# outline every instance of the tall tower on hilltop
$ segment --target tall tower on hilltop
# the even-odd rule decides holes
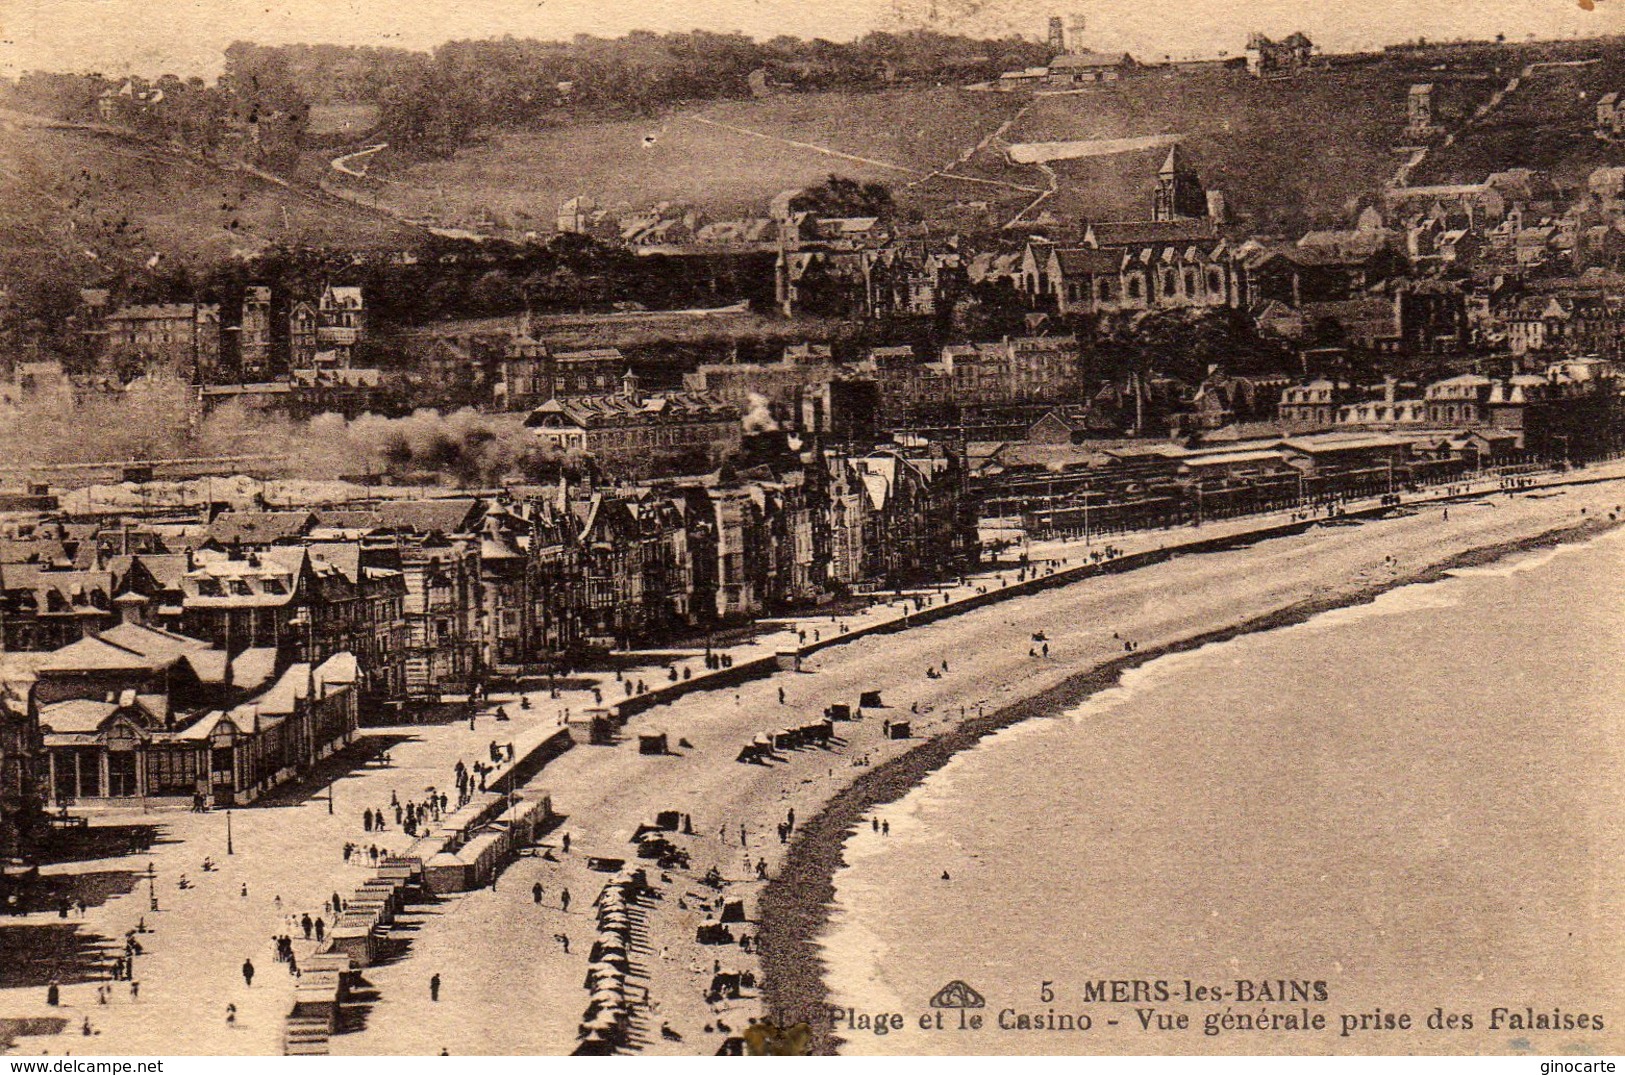
[[[1169,154],[1158,174],[1153,200],[1153,221],[1205,218],[1208,213],[1208,203],[1205,190],[1196,172],[1187,165],[1177,143],[1170,148]]]
[[[1048,47],[1052,56],[1058,56],[1066,53],[1066,40],[1062,17],[1058,16],[1050,16],[1048,23]]]

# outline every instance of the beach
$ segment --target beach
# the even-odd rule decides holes
[[[511,1013],[498,1001],[520,984],[544,1005],[523,1030],[528,1048],[569,1049],[579,1007],[554,1011],[552,983],[578,981],[586,961],[560,952],[552,934],[560,922],[583,929],[586,921],[528,907],[528,885],[568,885],[579,894],[604,880],[581,866],[580,853],[629,856],[634,831],[664,809],[689,814],[695,836],[674,838],[692,857],[687,871],[650,872],[661,896],[643,910],[640,988],[648,989],[638,1044],[643,1053],[709,1052],[763,1011],[780,1021],[810,1021],[820,1050],[833,1048],[816,939],[825,917],[845,835],[986,731],[1030,717],[1049,716],[1113,681],[1123,668],[1163,652],[1301,619],[1464,564],[1494,560],[1514,550],[1603,530],[1624,489],[1608,483],[1570,487],[1555,497],[1487,497],[1443,506],[1170,561],[1020,597],[897,633],[860,638],[807,657],[802,669],[682,698],[634,717],[628,729],[666,732],[676,752],[668,757],[639,756],[632,747],[579,747],[551,764],[538,780],[552,795],[576,850],[559,864],[523,858],[504,875],[500,893],[476,892],[445,912],[475,929],[419,938],[419,950],[491,961],[469,1005],[438,1011],[414,1000],[387,1017],[397,995],[412,997],[434,963],[413,958],[376,973],[384,995],[373,1015],[376,1025],[425,1044],[453,1036],[452,1051],[504,1051],[513,1036]],[[770,766],[738,764],[732,756],[757,733],[815,720],[831,702],[856,703],[861,690],[880,690],[887,708],[838,729],[846,741],[837,751],[795,750]],[[757,941],[752,950],[696,943],[696,932],[718,895],[745,900],[749,922],[733,930]],[[762,993],[709,1005],[702,995],[716,967],[759,974]],[[363,1033],[335,1039],[335,1046],[362,1053],[390,1038]],[[882,721],[909,720],[910,739],[882,739]],[[793,810],[799,820],[788,843],[781,843],[774,829]],[[719,894],[698,881],[714,865],[726,880]],[[1050,656],[1030,656],[1038,631],[1049,640]],[[662,1025],[682,1036],[676,1041],[657,1033]]]
[[[876,812],[886,834],[861,827],[843,842],[830,919],[817,939],[831,1004],[860,1013],[929,1011],[926,1001],[949,979],[966,980],[985,997],[986,1033],[921,1033],[915,1018],[884,1036],[842,1029],[842,1051],[864,1055],[979,1052],[1596,1054],[1618,1051],[1625,937],[1618,928],[1625,842],[1616,807],[1621,776],[1617,610],[1625,598],[1625,533],[1616,532],[1450,571],[1443,579],[1398,587],[1369,602],[1151,660],[1085,700],[988,737]],[[1137,1004],[1100,986],[1101,980],[1147,983]],[[1054,1012],[1092,1025],[1019,1025]],[[1261,1032],[1246,1021],[1263,1012],[1290,1025]],[[1325,1016],[1329,1028],[1296,1027],[1305,1011]]]
[[[1625,494],[1618,469],[1592,468],[1561,487],[1509,496],[1491,492],[1248,543],[1236,524],[1132,537],[1147,552],[1193,538],[1236,536],[1231,543],[1000,600],[903,629],[862,634],[866,615],[800,617],[788,626],[834,644],[806,653],[799,668],[688,693],[631,715],[621,741],[610,746],[579,744],[548,764],[530,785],[560,816],[536,853],[513,860],[494,885],[410,909],[397,924],[399,955],[366,969],[364,998],[330,1042],[334,1053],[558,1054],[572,1051],[588,996],[583,985],[594,926],[592,901],[611,875],[589,868],[589,856],[647,865],[655,897],[635,908],[631,985],[635,1047],[646,1054],[712,1053],[756,1016],[810,1023],[818,1052],[836,1048],[820,946],[849,836],[985,735],[1025,721],[1042,723],[1116,682],[1125,671],[1162,655],[1301,620],[1458,567],[1609,529]],[[866,707],[862,720],[837,723],[834,747],[786,750],[765,765],[736,762],[739,749],[763,732],[815,722],[834,703],[853,705],[868,690],[879,691],[885,707]],[[398,777],[403,796],[450,764],[454,744],[413,760],[441,731],[415,730],[426,746],[400,741],[391,766],[345,780],[337,796],[356,812],[359,794],[388,796]],[[199,1029],[186,1051],[263,1051],[275,1038],[276,1007],[268,995],[230,1035]],[[687,868],[663,870],[635,856],[634,835],[663,811],[675,811],[689,823],[669,839],[689,856]],[[106,1037],[73,1041],[77,1053],[136,1051],[160,1028],[122,1010],[105,1015]],[[302,903],[330,888],[336,853],[289,846],[283,861],[324,862],[288,885]],[[705,944],[696,937],[722,899],[743,901],[746,922],[730,924],[732,944]],[[234,924],[229,950],[277,929],[265,886],[254,882],[254,921]],[[556,703],[542,690],[515,719],[503,735],[551,720]],[[179,1010],[190,1002],[184,978],[153,982],[151,1003]],[[739,998],[708,999],[705,992],[719,969],[752,980]],[[1080,564],[1097,546],[1045,545],[1043,554]],[[236,953],[210,981],[215,1001],[225,1002]],[[641,754],[637,734],[664,732],[669,753]],[[1010,569],[972,582],[991,596],[1017,578]],[[242,812],[250,831],[275,823],[275,809]],[[319,799],[288,807],[321,817],[327,805]],[[633,674],[659,684],[661,667],[652,663]],[[883,734],[893,722],[909,723],[905,739]],[[673,654],[670,666],[698,664],[694,654]],[[185,976],[188,959],[177,951],[174,974]],[[432,997],[426,982],[438,973],[443,987]],[[714,867],[721,887],[703,883]]]

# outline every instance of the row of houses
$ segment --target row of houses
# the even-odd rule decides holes
[[[936,444],[896,444],[856,455],[822,451],[780,433],[751,437],[738,463],[704,478],[638,486],[534,488],[511,496],[380,502],[361,509],[225,512],[206,523],[138,523],[109,527],[50,520],[0,544],[0,634],[6,651],[46,651],[77,643],[125,622],[202,640],[233,659],[251,650],[316,667],[344,653],[356,660],[355,689],[369,711],[469,690],[486,676],[562,667],[590,651],[687,636],[869,587],[906,585],[960,573],[976,561],[974,519],[965,498],[963,455]]]
[[[1419,386],[1390,377],[1380,386],[1360,388],[1324,377],[1283,389],[1277,415],[1282,426],[1292,429],[1329,429],[1394,430],[1423,429],[1481,430],[1505,436],[1514,450],[1536,458],[1584,458],[1615,450],[1620,430],[1621,392],[1615,366],[1594,357],[1553,363],[1540,373],[1515,373],[1501,378],[1467,372]]]
[[[245,288],[237,324],[224,324],[218,303],[178,303],[113,305],[110,291],[103,288],[82,289],[77,317],[86,358],[108,374],[161,374],[194,384],[213,384],[230,375],[231,381],[256,382],[290,371],[323,368],[350,368],[358,345],[368,337],[368,311],[361,287],[326,285],[314,302],[301,299],[280,308],[270,286],[252,285]],[[223,359],[234,352],[233,369],[224,369]]]

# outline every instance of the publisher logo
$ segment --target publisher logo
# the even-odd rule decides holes
[[[963,980],[956,979],[941,988],[930,1000],[930,1005],[935,1008],[966,1009],[980,1009],[986,1006],[985,998]]]

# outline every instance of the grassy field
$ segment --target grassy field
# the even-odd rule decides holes
[[[360,103],[330,103],[326,104],[315,104],[310,107],[306,134],[313,137],[342,136],[359,136],[372,129],[378,122],[381,110],[376,104]]]
[[[1508,167],[1510,162],[1550,172],[1559,185],[1581,184],[1596,167],[1625,165],[1625,146],[1601,142],[1593,136],[1596,100],[1605,93],[1625,91],[1625,50],[1615,47],[1601,51],[1599,62],[1579,66],[1543,67],[1532,72],[1498,109],[1449,147],[1434,153],[1413,179],[1417,183],[1480,181],[1490,172]]]
[[[1069,95],[1042,98],[1010,133],[1013,140],[1036,141],[1130,137],[1159,134],[1180,134],[1185,155],[1210,189],[1224,189],[1232,210],[1263,231],[1338,220],[1350,198],[1380,186],[1400,162],[1393,149],[1404,141],[1406,95],[1415,76],[1402,70],[1374,67],[1321,72],[1291,80],[1261,81],[1239,72],[1215,71],[1168,77],[1153,75]],[[1133,219],[1149,213],[1153,178],[1166,149],[1054,164],[1061,181],[1058,210],[1095,219]],[[1488,78],[1457,78],[1447,82],[1435,76],[1446,117],[1463,114],[1494,90]]]
[[[86,131],[48,128],[0,121],[0,246],[9,271],[23,271],[57,259],[92,276],[97,266],[116,268],[142,265],[153,256],[200,264],[253,254],[272,243],[289,240],[352,249],[383,249],[407,241],[407,230],[369,214],[342,212],[245,173],[225,170],[130,140]]]
[[[448,161],[418,163],[388,172],[389,156],[374,158],[375,174],[388,180],[374,193],[406,215],[469,225],[487,219],[509,228],[551,230],[559,203],[579,194],[591,195],[602,206],[646,206],[665,199],[699,206],[717,219],[765,213],[767,202],[779,191],[818,183],[832,172],[888,184],[905,204],[912,197],[905,188],[974,146],[1021,106],[1018,99],[929,87],[867,94],[806,94],[697,107],[646,120],[603,122],[540,131],[498,132]],[[934,204],[943,196],[934,185],[918,194],[919,201]],[[1030,184],[1038,177],[1025,171],[1013,180]],[[954,184],[964,192],[977,192],[975,184]]]
[[[1498,85],[1490,70],[1438,73],[1383,64],[1320,72],[1293,80],[1262,82],[1235,71],[1151,74],[1074,93],[1037,97],[936,87],[861,93],[790,94],[683,109],[651,120],[595,123],[541,131],[497,132],[448,161],[391,164],[387,156],[377,158],[384,202],[409,216],[462,225],[490,223],[517,231],[550,231],[557,205],[576,194],[591,194],[601,206],[645,206],[664,199],[696,205],[717,218],[759,213],[779,190],[815,183],[832,171],[890,185],[901,203],[937,214],[955,203],[991,202],[984,216],[1006,218],[1047,182],[1042,170],[1006,160],[1003,143],[1179,135],[1209,186],[1226,190],[1233,207],[1260,228],[1273,229],[1336,220],[1351,197],[1379,186],[1398,165],[1408,86],[1421,78],[1436,82],[1445,121],[1465,115]],[[1060,189],[1053,206],[1064,215],[1107,219],[1145,215],[1152,178],[1166,151],[1146,151],[1055,164]],[[1002,138],[956,165],[1002,124],[1021,113]],[[1004,186],[948,180],[934,173],[952,164],[954,173]]]

